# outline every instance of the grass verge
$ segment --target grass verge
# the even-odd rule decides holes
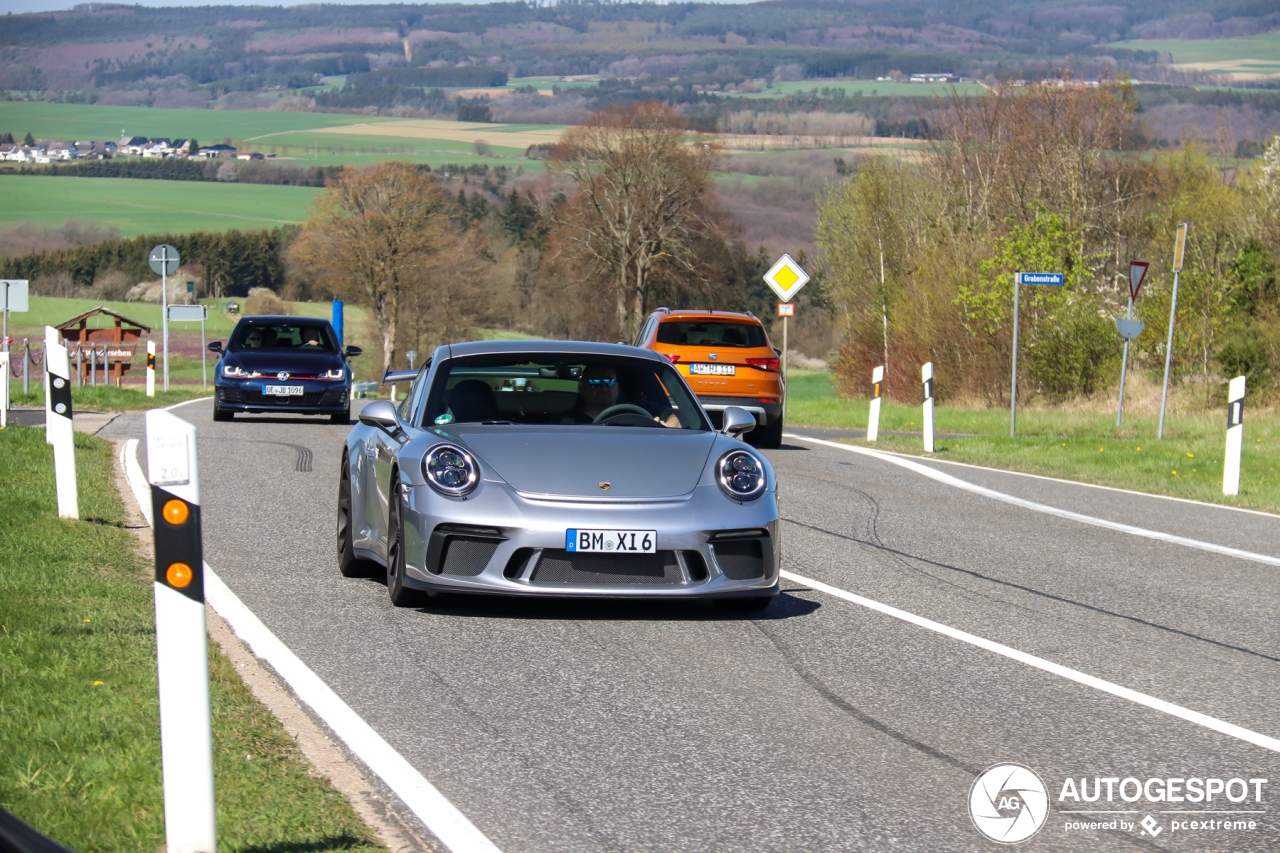
[[[200,386],[172,385],[169,391],[157,390],[154,397],[146,397],[144,386],[139,385],[118,387],[105,385],[87,386],[73,389],[73,410],[78,411],[93,411],[114,412],[143,411],[154,408],[160,408],[191,400],[212,396],[212,388],[203,391]],[[22,394],[20,384],[11,388],[11,406],[18,408],[42,408],[45,404],[42,382],[31,382],[29,394]]]
[[[1122,430],[1115,427],[1115,414],[1040,408],[1019,410],[1017,436],[1009,436],[1009,410],[938,406],[935,411],[935,432],[957,437],[936,437],[934,458],[1240,507],[1280,513],[1280,417],[1246,412],[1239,496],[1222,495],[1225,413],[1170,414],[1166,419],[1164,440],[1157,440],[1158,417],[1126,414]],[[836,397],[827,372],[794,370],[789,378],[788,424],[865,430],[869,411],[868,399],[845,400]],[[922,430],[922,407],[903,405],[883,399],[878,442],[854,440],[849,443],[924,456],[920,437],[886,434],[895,432],[918,433]]]
[[[11,427],[0,432],[0,576],[0,805],[60,842],[80,851],[154,851],[164,843],[151,568],[137,553],[114,482],[111,443],[79,433],[75,436],[81,522],[57,518],[52,455],[40,428]],[[324,780],[312,776],[292,740],[244,686],[228,662],[211,644],[210,666],[220,851],[371,851],[383,849],[344,798]]]

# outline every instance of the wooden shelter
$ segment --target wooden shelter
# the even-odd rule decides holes
[[[138,341],[143,334],[151,332],[151,328],[101,306],[55,327],[68,349],[71,360],[75,364],[77,348],[83,351],[80,370],[83,379],[90,380],[89,372],[92,362],[89,356],[90,345],[100,351],[105,346],[110,365],[108,374],[115,385],[120,386],[124,376],[131,367]],[[111,326],[89,327],[89,319],[99,315],[105,315],[115,321]],[[98,363],[101,370],[101,358]]]

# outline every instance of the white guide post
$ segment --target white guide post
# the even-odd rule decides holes
[[[876,441],[878,436],[878,428],[881,405],[881,390],[884,374],[884,366],[876,366],[873,371],[872,381],[873,385],[873,397],[871,401],[867,434],[867,441]]]
[[[9,390],[10,376],[10,356],[8,352],[0,351],[0,429],[7,428],[7,411],[9,407],[10,394]]]
[[[934,438],[934,396],[933,392],[934,364],[930,362],[922,366],[923,402],[923,440],[925,452],[933,453],[935,449]]]
[[[1238,495],[1240,474],[1243,431],[1243,405],[1245,393],[1246,376],[1238,376],[1230,381],[1229,386],[1226,441],[1224,463],[1223,495]]]
[[[58,509],[59,517],[78,519],[77,477],[75,467],[72,398],[69,355],[65,346],[58,341],[57,331],[46,325],[45,367],[46,387],[46,441],[53,446]]]
[[[216,853],[216,828],[203,571],[200,499],[195,426],[164,410],[153,409],[146,413],[147,469],[151,490],[155,551],[155,582],[156,634],[166,840],[166,853]]]
[[[148,340],[147,345],[146,388],[146,397],[154,397],[155,393],[155,363],[156,349],[154,341]]]

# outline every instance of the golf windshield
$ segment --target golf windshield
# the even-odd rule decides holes
[[[321,353],[335,353],[338,348],[335,334],[328,324],[282,322],[272,323],[247,323],[242,321],[238,323],[229,340],[227,348],[231,351],[238,351],[258,349]]]
[[[648,359],[608,357],[550,356],[546,353],[508,354],[454,358],[439,366],[422,415],[421,424],[474,423],[619,426],[701,430],[711,429],[682,378],[669,364]]]

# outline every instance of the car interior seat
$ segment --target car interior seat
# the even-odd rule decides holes
[[[495,399],[492,389],[486,382],[476,379],[469,379],[458,383],[450,393],[448,408],[456,422],[475,422],[498,419]]]

